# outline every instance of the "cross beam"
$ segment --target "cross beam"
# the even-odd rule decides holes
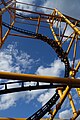
[[[76,88],[76,86],[80,87],[80,79],[77,79],[73,78],[75,79],[69,78],[62,78],[50,76],[43,76],[31,74],[23,74],[19,73],[7,72],[0,72],[0,78],[3,79],[7,79],[18,80],[31,81],[38,82],[42,82],[55,83],[60,83],[65,84],[71,86],[75,86]]]

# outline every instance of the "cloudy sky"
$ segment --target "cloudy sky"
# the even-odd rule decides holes
[[[21,73],[31,73],[35,74],[53,76],[57,76],[61,77],[64,72],[64,65],[57,57],[54,51],[46,44],[41,41],[37,41],[32,39],[25,39],[17,37],[8,37],[1,50],[0,51],[0,71],[18,72]],[[55,90],[54,89],[51,89],[47,90],[43,90],[27,91],[18,93],[14,93],[2,95],[0,97],[0,111],[1,117],[28,117],[31,115],[43,105],[52,97],[55,92]],[[80,6],[80,1],[78,0],[76,1],[70,0],[28,0],[19,0],[17,1],[40,5],[53,8],[56,8],[63,13],[67,15],[69,15],[75,18],[80,19],[80,9],[79,4]],[[70,119],[72,116],[72,112],[68,98],[67,98],[62,106],[62,108],[58,113],[56,117],[59,118]],[[80,107],[80,98],[78,97],[75,89],[72,89],[71,93],[73,97],[74,102],[78,110]],[[24,5],[17,4],[18,7],[22,9],[34,10],[34,8],[32,7],[27,7]],[[33,85],[36,83],[32,82],[28,82],[27,85]],[[43,12],[45,13],[49,13],[51,12],[47,10],[47,11],[42,9]],[[8,17],[5,17],[4,15],[4,21],[8,21]],[[17,82],[14,86],[15,87],[18,87],[19,85]],[[8,88],[14,87],[13,86],[13,84],[11,87],[9,84]],[[4,89],[4,87],[1,87],[0,89]],[[80,77],[79,73],[77,77]],[[0,80],[2,82],[5,80]],[[80,117],[77,119],[78,120],[80,119]],[[49,34],[48,31],[47,34]],[[7,81],[10,82],[10,81],[11,80]],[[71,64],[71,59],[70,62]]]

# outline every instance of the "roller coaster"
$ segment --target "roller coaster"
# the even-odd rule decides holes
[[[48,44],[55,52],[60,60],[64,63],[65,67],[65,71],[64,76],[63,78],[50,76],[43,76],[31,74],[26,74],[7,72],[0,72],[0,79],[6,79],[19,80],[16,82],[17,81],[12,82],[0,83],[0,86],[3,85],[4,89],[0,91],[0,95],[23,91],[32,90],[45,89],[56,88],[55,94],[52,97],[49,101],[36,112],[28,118],[26,117],[25,119],[21,118],[21,120],[40,120],[47,112],[51,115],[50,116],[49,120],[53,120],[55,116],[61,107],[65,100],[68,95],[68,99],[69,98],[73,113],[73,117],[69,120],[75,120],[80,114],[80,109],[77,111],[73,101],[72,96],[70,92],[72,88],[75,88],[78,95],[77,97],[80,97],[80,79],[76,79],[76,75],[79,71],[80,65],[80,58],[76,64],[77,55],[78,56],[80,56],[77,49],[79,49],[80,37],[80,29],[79,31],[80,25],[80,20],[78,20],[69,16],[63,14],[59,11],[56,9],[49,8],[26,3],[20,2],[16,0],[1,0],[0,5],[0,49],[5,42],[5,41],[9,36],[13,36],[20,37],[27,39],[40,40]],[[49,36],[42,33],[40,33],[41,29],[48,30],[51,32],[52,37]],[[35,86],[25,86],[24,83],[29,81],[33,81],[37,83]],[[12,88],[8,89],[8,85],[11,85],[16,83],[20,83],[21,86],[18,88]],[[20,5],[25,5],[26,7],[34,7],[33,11],[29,10],[30,9],[22,9],[18,7],[18,3]],[[19,26],[25,24],[26,26],[29,25],[29,30],[24,28],[19,27],[15,24],[18,22]],[[9,16],[9,20],[7,23],[3,16],[5,15]],[[11,120],[13,119],[7,118],[0,118],[0,120]],[[56,106],[53,111],[51,108],[56,104]],[[3,31],[3,27],[5,28],[6,32],[5,34]],[[42,82],[46,85],[41,85],[38,83]],[[45,10],[49,12],[47,13],[42,12]],[[34,30],[32,32],[31,28],[32,26],[33,27]],[[69,34],[67,34],[68,29],[69,30],[70,30]],[[14,118],[14,120],[19,120],[16,118]],[[70,61],[70,55],[71,57],[71,64]],[[45,83],[49,83],[49,85],[48,85]],[[53,84],[56,83],[58,84]]]

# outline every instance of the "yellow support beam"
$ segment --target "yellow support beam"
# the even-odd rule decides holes
[[[80,114],[80,108],[73,116],[70,120],[76,120],[76,119]]]
[[[66,98],[68,94],[71,89],[69,86],[67,86],[62,95],[60,98],[60,100],[56,106],[56,107],[53,112],[49,120],[53,120],[55,116],[61,107],[61,106]]]
[[[75,69],[77,72],[80,67],[80,61],[79,61]],[[79,98],[80,96],[80,88],[76,88],[76,90],[78,94]]]
[[[59,83],[65,84],[71,86],[73,86],[78,87],[76,86],[80,87],[80,79],[77,79],[73,78],[75,79],[69,78],[62,78],[50,76],[43,76],[31,74],[23,74],[19,73],[7,72],[0,72],[0,78],[2,79],[6,79],[19,80],[29,81],[42,82],[46,82]]]
[[[80,61],[79,61],[75,69],[77,72],[80,66]]]
[[[2,40],[0,47],[0,49],[8,36],[11,30],[9,28],[3,37]],[[13,26],[15,22],[13,21],[10,26],[12,27]]]
[[[71,94],[69,92],[68,97],[70,101],[70,104],[72,108],[73,114],[77,113],[73,100]]]
[[[10,1],[12,2],[5,7],[0,10],[0,14],[1,16],[4,12],[8,11],[6,10],[16,2],[13,0],[14,1]]]
[[[59,46],[61,46],[60,43],[60,42],[57,37],[53,28],[52,24],[50,24],[50,28],[52,32],[53,36],[54,37],[56,42],[57,42]]]
[[[59,16],[63,18],[66,22],[66,24],[67,22],[69,26],[79,35],[80,35],[80,30],[73,24],[64,16],[61,12],[56,9],[54,9],[58,14]]]

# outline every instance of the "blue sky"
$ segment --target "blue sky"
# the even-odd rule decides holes
[[[58,76],[62,77],[62,73],[64,73],[64,65],[57,57],[57,56],[50,46],[43,42],[39,40],[29,39],[22,38],[16,37],[11,37],[11,36],[6,39],[6,40],[0,51],[0,70],[3,71],[7,71],[25,73],[32,73],[42,75]],[[33,114],[36,111],[43,105],[52,97],[55,92],[54,88],[49,90],[46,90],[28,91],[17,93],[13,93],[0,96],[0,111],[1,117],[26,117],[26,118]],[[79,11],[80,7],[79,8],[80,2],[79,0],[77,0],[76,4],[75,5],[75,1],[70,0],[38,0],[40,1],[34,0],[19,0],[17,1],[22,1],[28,3],[33,3],[39,5],[45,6],[53,8],[56,8],[65,14],[66,14],[79,19],[80,15]],[[62,106],[62,108],[59,112],[56,117],[59,118],[70,118],[72,115],[72,113],[68,98],[67,98]],[[80,108],[80,98],[78,97],[75,89],[72,89],[71,94],[73,95],[73,99],[77,109]],[[49,30],[44,32],[43,30],[40,30],[40,33],[44,33],[43,32],[49,36],[51,36]],[[66,34],[68,35],[72,32],[70,28],[69,27]],[[8,22],[8,17],[5,17],[4,15],[3,20],[7,22]],[[18,7],[25,9],[27,8],[24,6],[19,6],[18,4]],[[79,60],[80,60],[80,55],[78,55],[76,62]],[[31,29],[30,27],[22,26],[26,29]],[[50,11],[47,11],[43,10],[44,14],[45,13]],[[71,58],[70,56],[72,53],[69,55],[70,61],[71,64]],[[33,10],[33,6],[28,9]],[[77,77],[80,77],[80,73],[78,73]],[[19,86],[19,84],[15,84],[15,87]],[[33,82],[31,83],[26,83],[29,84],[36,84]],[[10,88],[14,86],[8,86]],[[5,32],[5,28],[3,28],[4,30]],[[78,120],[80,119],[79,117]]]

